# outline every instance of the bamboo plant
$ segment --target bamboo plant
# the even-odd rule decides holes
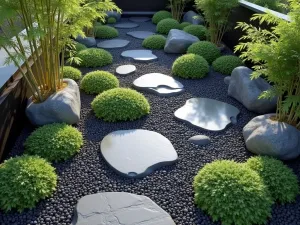
[[[180,22],[183,14],[183,12],[187,3],[191,1],[192,0],[169,0],[169,4],[168,6],[171,10],[172,15],[173,19],[178,20],[176,21]]]

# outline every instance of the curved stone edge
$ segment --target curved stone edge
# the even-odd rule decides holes
[[[152,50],[151,53],[151,54],[155,56],[156,57],[156,58],[149,60],[137,60],[129,56],[124,56],[122,55],[123,51],[121,54],[121,57],[129,59],[131,61],[139,62],[144,63],[146,63],[156,61],[158,60],[158,57],[157,56],[153,54]],[[128,51],[132,51],[130,50],[125,50]],[[143,48],[142,50],[144,50]],[[148,51],[150,51],[149,49]]]
[[[115,71],[115,74],[122,76],[125,76],[133,74],[137,71],[137,69],[135,65],[131,65],[135,67],[135,70],[129,73],[125,74],[118,73],[117,70],[119,67],[121,67],[121,66],[117,67]],[[126,65],[121,65],[124,66]]]
[[[119,27],[120,24],[122,24],[122,23],[118,23],[114,25],[115,28],[122,29],[131,29],[136,28],[140,26],[139,24],[135,23],[135,26],[127,27]],[[133,22],[129,22],[132,23],[133,25]]]
[[[161,97],[170,97],[177,96],[183,93],[184,91],[185,93],[185,89],[183,88],[179,89],[181,88],[171,88],[168,86],[149,87],[145,88],[146,87],[139,87],[133,84],[133,86],[136,90],[143,91],[150,93],[155,94]],[[182,90],[178,92],[168,93],[161,93],[156,90],[156,89],[160,87],[164,87],[168,88],[172,90]]]
[[[108,49],[118,49],[127,47],[129,45],[130,41],[123,39],[118,39],[116,40],[121,40],[127,43],[126,45],[119,47],[104,47],[98,46],[102,43],[107,41],[111,41],[109,40],[102,41],[97,43],[96,46],[97,48]],[[113,40],[115,39],[110,39]]]

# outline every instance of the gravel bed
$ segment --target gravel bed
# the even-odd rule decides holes
[[[57,190],[51,198],[41,201],[34,209],[25,211],[20,214],[16,212],[5,213],[0,210],[0,225],[27,225],[31,224],[48,225],[69,225],[72,219],[73,211],[78,199],[86,195],[102,192],[127,192],[144,195],[149,197],[170,214],[177,225],[208,225],[221,223],[213,223],[210,217],[200,210],[196,208],[193,202],[193,190],[192,186],[193,178],[204,165],[218,159],[232,159],[239,162],[245,161],[252,155],[246,150],[242,135],[242,129],[256,114],[250,112],[237,101],[227,96],[227,86],[223,83],[224,76],[212,71],[206,78],[198,80],[190,80],[178,79],[185,87],[185,92],[179,96],[166,98],[147,93],[143,94],[148,98],[152,108],[150,115],[134,122],[106,123],[96,118],[92,112],[90,104],[94,96],[81,93],[82,108],[81,113],[81,120],[77,127],[83,133],[85,142],[81,152],[71,159],[63,163],[54,163],[59,177]],[[165,136],[171,141],[179,155],[179,161],[175,165],[165,167],[142,179],[127,179],[116,174],[104,161],[100,153],[100,141],[110,132],[123,129],[135,129],[137,128],[155,131]],[[223,131],[217,132],[212,132],[193,127],[175,119],[173,113],[179,108],[184,105],[186,100],[193,97],[204,97],[219,100],[236,106],[241,111],[236,125],[232,125]],[[100,69],[114,73],[116,68],[121,65],[132,63],[137,67],[137,71],[132,75],[124,76],[118,76],[122,87],[131,87],[134,80],[140,76],[147,73],[158,72],[170,75],[172,63],[179,55],[166,54],[162,51],[153,51],[158,57],[157,61],[149,63],[140,63],[134,62],[120,56],[122,50],[141,49],[142,40],[136,39],[127,35],[126,32],[136,30],[155,31],[155,25],[150,22],[140,23],[140,27],[133,29],[119,29],[120,37],[132,41],[126,48],[110,50],[114,57],[114,64]],[[269,221],[268,225],[300,225],[300,196],[295,204],[275,205],[273,209],[273,218]],[[21,155],[23,151],[23,143],[33,129],[29,124],[24,129],[9,156]],[[189,137],[200,134],[210,136],[212,143],[204,147],[199,147],[188,142]],[[286,163],[300,176],[300,159]],[[95,70],[86,68],[81,71],[85,73]]]

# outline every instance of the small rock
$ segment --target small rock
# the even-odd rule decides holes
[[[224,83],[228,85],[230,84],[230,81],[231,77],[230,76],[226,76],[224,79]]]
[[[209,144],[211,141],[212,140],[208,137],[204,135],[196,135],[198,136],[194,136],[190,138],[189,139],[190,142],[196,145],[203,146]]]
[[[157,59],[157,56],[153,54],[151,50],[129,50],[121,53],[121,56],[131,58],[136,61],[140,61],[145,62],[153,61]]]
[[[86,46],[87,47],[91,47],[96,46],[96,41],[94,37],[86,37],[84,38],[80,36],[78,36],[75,40],[80,43]]]
[[[128,75],[134,73],[136,71],[136,67],[133,65],[125,65],[117,67],[116,72],[119,75]]]
[[[188,22],[192,24],[199,25],[199,24],[204,25],[205,23],[204,18],[202,16],[191,10],[187,12],[186,12],[183,17],[183,22]]]

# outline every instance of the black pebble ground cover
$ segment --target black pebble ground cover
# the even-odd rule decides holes
[[[81,90],[81,97],[82,105],[80,122],[77,127],[83,134],[84,144],[80,152],[71,159],[61,163],[54,163],[59,177],[57,190],[52,197],[42,201],[33,210],[27,210],[20,214],[16,212],[5,213],[0,210],[0,225],[69,225],[72,220],[75,205],[80,198],[86,195],[102,192],[128,192],[148,196],[171,215],[177,225],[220,225],[220,223],[213,223],[211,219],[194,205],[193,180],[198,171],[206,164],[218,159],[232,159],[238,162],[244,162],[252,155],[246,150],[242,134],[242,129],[256,114],[250,112],[237,101],[227,96],[227,85],[223,83],[224,76],[211,70],[207,77],[197,80],[187,80],[176,77],[185,87],[185,92],[179,96],[166,98],[147,93],[143,93],[149,101],[151,106],[151,111],[150,115],[134,122],[108,123],[96,118],[90,105],[95,96],[86,94]],[[123,129],[145,129],[158,132],[168,138],[174,146],[179,156],[179,160],[175,165],[165,167],[142,179],[129,179],[119,176],[106,164],[100,153],[100,142],[110,132]],[[217,132],[206,131],[176,120],[173,114],[176,110],[185,104],[186,100],[195,97],[211,98],[231,104],[240,109],[237,125],[232,125],[223,131]],[[155,31],[155,25],[150,22],[140,23],[140,27],[133,29],[120,29],[120,37],[132,41],[126,48],[110,50],[114,58],[113,64],[102,68],[81,68],[83,74],[99,69],[114,73],[116,68],[121,65],[132,63],[137,67],[136,73],[126,76],[118,76],[121,87],[131,87],[134,80],[140,76],[149,73],[160,73],[171,75],[172,62],[180,55],[172,54],[166,54],[161,50],[153,51],[158,57],[157,61],[149,63],[142,63],[132,62],[127,58],[120,57],[123,50],[142,49],[142,41],[126,35],[127,31],[136,30]],[[300,225],[300,197],[298,196],[296,203],[281,205],[275,204],[272,211],[272,216],[267,225]],[[34,128],[27,124],[9,156],[23,155],[23,144]],[[198,147],[188,142],[189,137],[200,134],[207,135],[212,139],[212,143],[204,147]],[[300,159],[286,162],[294,171],[300,180]]]

